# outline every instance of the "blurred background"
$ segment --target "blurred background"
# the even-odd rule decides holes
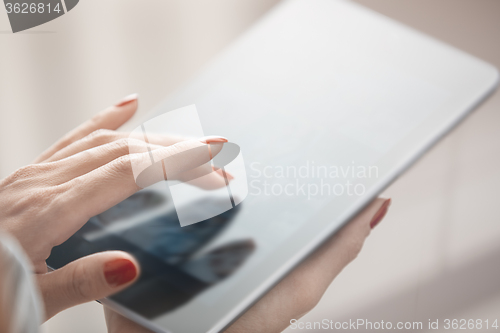
[[[18,168],[29,163],[56,139],[100,110],[132,92],[140,93],[140,114],[145,113],[192,77],[219,52],[275,4],[278,0],[151,0],[147,1],[117,0],[82,0],[75,9],[58,19],[25,32],[12,35],[6,12],[0,9],[0,177],[4,177]],[[420,321],[452,319],[500,319],[500,209],[498,190],[500,186],[500,96],[497,92],[454,131],[387,190],[383,195],[394,199],[388,215],[370,236],[360,256],[334,282],[316,308],[304,317],[302,321],[365,319],[375,321]],[[356,0],[361,4],[474,55],[500,67],[500,0]],[[101,306],[95,302],[64,311],[43,325],[46,332],[106,332]]]

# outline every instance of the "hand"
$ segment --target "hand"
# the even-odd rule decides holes
[[[314,308],[332,281],[359,253],[367,236],[370,234],[370,230],[378,224],[385,215],[390,204],[390,200],[378,198],[360,213],[328,241],[295,269],[229,327],[225,332],[230,333],[251,333],[255,332],[268,333],[276,333],[281,332],[290,325],[290,320],[298,319]],[[107,326],[110,333],[118,332],[123,333],[146,333],[150,331],[109,309],[104,307]]]
[[[140,189],[133,176],[132,163],[140,164],[141,160],[150,160],[149,153],[129,154],[129,145],[145,145],[142,141],[128,140],[128,134],[113,131],[132,117],[137,108],[137,96],[131,96],[114,106],[110,107],[69,133],[45,152],[31,165],[21,168],[0,182],[0,230],[6,231],[16,237],[32,262],[44,301],[47,319],[63,309],[84,302],[105,297],[130,285],[138,276],[139,268],[135,260],[126,253],[113,251],[92,255],[73,262],[55,272],[47,273],[46,261],[53,247],[64,242],[92,217],[105,211],[128,197]],[[175,159],[176,153],[210,145],[212,157],[219,153],[222,145],[211,143],[223,142],[220,137],[214,137],[191,140],[161,136],[154,139],[152,153],[156,160]],[[207,157],[183,161],[177,165],[181,169],[194,170],[211,158]],[[225,186],[224,179],[216,173],[211,173],[212,187]]]

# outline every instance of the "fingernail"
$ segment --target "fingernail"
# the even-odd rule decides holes
[[[208,144],[211,143],[223,143],[228,142],[228,139],[224,137],[220,136],[205,136],[199,139],[202,143]]]
[[[391,199],[390,198],[384,201],[384,202],[372,219],[371,223],[370,221],[370,226],[372,229],[378,224],[379,224],[386,214],[391,203]]]
[[[138,99],[138,95],[137,93],[133,93],[123,98],[122,100],[115,104],[115,106],[119,106],[117,107],[123,106],[127,104],[137,100]]]
[[[125,284],[131,281],[135,278],[137,274],[137,270],[133,262],[127,259],[116,259],[106,263],[104,267],[104,271],[105,277],[107,282],[110,286],[115,287]]]

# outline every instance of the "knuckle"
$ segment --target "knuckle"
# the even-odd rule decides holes
[[[113,143],[113,150],[119,153],[124,154],[128,153],[129,149],[129,141],[125,138],[120,138]]]
[[[197,142],[196,140],[185,140],[187,141],[182,141],[175,144],[171,146],[176,152],[180,152],[196,148],[197,147],[202,147],[206,146],[202,144]]]
[[[96,126],[98,126],[102,121],[105,118],[102,112],[100,112],[94,115],[90,118],[90,123]]]
[[[114,160],[111,164],[112,168],[116,171],[121,174],[131,174],[132,172],[132,163],[130,155],[123,155]]]
[[[144,141],[133,138],[129,138],[125,139],[130,153],[139,153],[148,152],[148,144]],[[155,147],[153,145],[149,145],[151,148],[151,146]]]
[[[89,134],[89,137],[104,137],[112,133],[113,133],[113,131],[108,129],[98,129],[96,130],[95,130]]]
[[[321,294],[315,285],[311,280],[311,283],[306,284],[302,283],[301,287],[303,291],[300,302],[298,302],[300,305],[298,309],[300,316],[310,311],[315,308],[318,304],[321,298]]]
[[[186,149],[178,145],[172,145],[167,148],[167,149],[155,152],[152,153],[155,155],[155,159],[159,160],[160,158],[167,161],[175,158],[178,154],[182,152]]]
[[[301,316],[310,311],[318,304],[321,299],[324,290],[322,290],[317,282],[311,279],[311,275],[304,271],[302,274],[295,275],[292,288],[296,293],[295,299],[293,303],[297,305],[295,309],[297,316]]]
[[[98,129],[93,132],[87,136],[87,140],[95,144],[96,145],[100,145],[111,142],[115,138],[116,134],[116,132],[112,130],[104,129]]]
[[[360,237],[354,237],[350,239],[345,249],[345,253],[347,261],[350,262],[357,258],[357,257],[361,251],[364,243],[364,238]]]
[[[306,297],[305,298],[303,302],[301,310],[301,314],[304,314],[309,312],[315,308],[318,304],[321,298],[322,297],[319,297],[315,294],[312,293]]]
[[[194,149],[197,147],[193,142],[192,140],[189,141],[183,141],[175,144],[168,147],[168,154],[171,158],[172,157],[180,153]]]
[[[37,171],[36,172],[37,166],[38,165],[28,165],[20,168],[15,171],[10,175],[6,178],[7,183],[12,184],[12,183],[21,182],[31,178],[36,175]]]
[[[0,188],[4,190],[12,189],[18,191],[23,189],[31,191],[31,190],[40,188],[45,184],[50,183],[49,178],[51,177],[47,177],[47,173],[53,171],[55,165],[49,164],[35,164],[24,166],[18,169],[8,176],[2,180],[0,180]]]
[[[81,299],[91,299],[92,297],[93,285],[92,281],[93,281],[92,277],[89,272],[84,265],[80,262],[75,262],[75,266],[72,273],[69,293]]]
[[[41,214],[52,207],[52,203],[58,196],[59,192],[56,187],[48,185],[46,181],[47,173],[53,166],[50,164],[35,164],[22,167],[10,175],[0,182],[0,192],[5,194],[8,199],[9,204],[5,206],[5,210],[12,214],[16,214],[21,212],[36,211],[37,215]]]

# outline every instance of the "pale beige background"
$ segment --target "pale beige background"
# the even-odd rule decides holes
[[[137,92],[141,94],[141,112],[145,112],[190,78],[219,51],[272,6],[277,0],[147,0],[82,0],[75,10],[57,20],[23,33],[11,35],[5,11],[0,9],[0,178],[27,163],[62,134],[128,93]],[[497,93],[389,189],[384,194],[393,198],[393,205],[385,221],[372,233],[360,257],[338,277],[319,304],[303,321],[366,319],[374,321],[424,321],[449,318],[500,319],[500,207],[498,191],[500,185],[500,97]],[[357,0],[365,5],[484,59],[500,67],[500,0]],[[90,303],[69,310],[50,320],[44,327],[47,332],[106,332],[100,304]]]

